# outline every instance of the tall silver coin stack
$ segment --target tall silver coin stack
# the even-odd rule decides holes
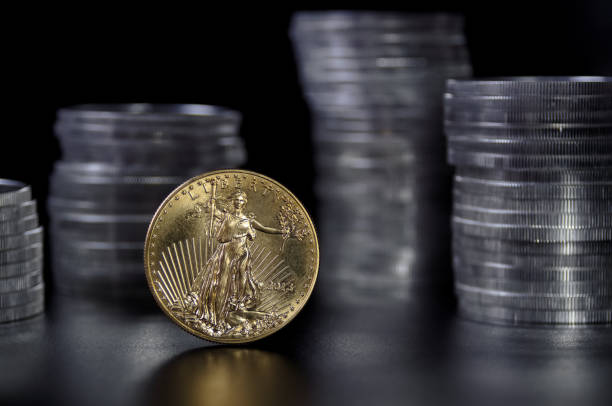
[[[471,69],[463,31],[463,20],[460,16],[443,14],[411,14],[376,12],[334,11],[330,12],[300,12],[293,17],[290,34],[293,40],[304,94],[311,109],[317,178],[316,191],[319,201],[319,214],[322,242],[329,245],[329,261],[334,261],[335,277],[359,289],[380,287],[385,294],[404,293],[407,286],[450,280],[450,227],[447,220],[451,210],[450,195],[451,174],[445,162],[445,144],[442,121],[442,100],[447,77],[470,77]]]
[[[0,322],[10,322],[34,316],[44,311],[43,251],[43,231],[39,224],[36,201],[32,199],[31,187],[19,181],[0,179]]]
[[[148,224],[161,201],[178,185],[190,177],[210,170],[243,165],[247,156],[242,140],[237,136],[241,117],[237,112],[217,107],[201,105],[168,105],[128,104],[124,105],[85,105],[59,110],[55,129],[62,151],[62,160],[56,163],[50,182],[49,212],[54,286],[59,290],[69,293],[107,296],[139,294],[148,295],[143,273],[143,248]]]
[[[507,323],[578,324],[612,322],[612,78],[592,77],[526,77],[485,80],[450,80],[445,98],[446,134],[448,138],[448,162],[455,166],[453,217],[453,243],[455,286],[461,313],[472,319]]]

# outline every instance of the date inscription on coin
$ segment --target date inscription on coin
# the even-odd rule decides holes
[[[150,225],[145,242],[145,268],[149,286],[158,304],[172,320],[191,333],[205,339],[226,343],[248,342],[264,337],[282,328],[299,312],[310,295],[317,277],[319,258],[318,243],[314,226],[306,210],[293,194],[274,180],[253,172],[238,170],[225,170],[203,174],[187,181],[172,192],[159,207]]]

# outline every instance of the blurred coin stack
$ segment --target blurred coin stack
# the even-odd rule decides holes
[[[498,80],[450,80],[445,98],[446,134],[448,138],[448,162],[455,166],[453,218],[453,243],[455,286],[461,312],[468,317],[479,320],[513,323],[575,324],[611,322],[612,315],[612,79],[593,77],[535,78],[502,78]]]
[[[334,269],[334,276],[358,288],[382,287],[381,291],[391,295],[395,287],[401,295],[410,286],[441,281],[450,282],[450,229],[449,224],[451,175],[446,163],[442,120],[443,108],[442,99],[447,77],[470,77],[471,71],[463,30],[463,20],[460,16],[441,14],[410,14],[374,12],[333,11],[297,13],[292,21],[291,32],[304,93],[311,110],[317,175],[316,191],[319,201],[318,213],[322,241]]]
[[[18,181],[0,179],[0,322],[8,322],[26,318],[36,315],[44,311],[43,254],[43,231],[39,224],[36,201],[32,199],[31,187]]]
[[[107,296],[141,294],[148,295],[143,273],[143,247],[148,225],[158,206],[173,189],[188,178],[209,170],[239,166],[245,162],[246,154],[242,141],[237,135],[240,122],[240,113],[216,107],[201,105],[165,105],[130,104],[126,105],[85,105],[59,110],[55,129],[62,151],[62,160],[56,163],[51,179],[48,207],[50,219],[53,277],[55,286],[59,291]]]

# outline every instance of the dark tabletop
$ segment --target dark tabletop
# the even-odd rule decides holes
[[[452,302],[430,294],[412,294],[403,299],[368,296],[341,295],[333,283],[319,281],[314,295],[297,318],[275,335],[249,345],[228,346],[209,343],[192,336],[173,324],[151,301],[104,301],[64,297],[51,294],[46,315],[22,322],[0,325],[0,404],[194,404],[242,405],[253,404],[510,404],[612,404],[612,329],[604,327],[588,328],[546,328],[488,325],[467,321],[455,316]]]

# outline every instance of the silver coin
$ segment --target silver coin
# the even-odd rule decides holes
[[[21,276],[26,274],[30,274],[36,272],[42,272],[43,266],[43,259],[42,255],[37,257],[29,258],[25,261],[6,264],[0,264],[0,278],[7,278]]]
[[[359,81],[324,82],[315,77],[313,82],[304,74],[302,80],[306,98],[311,102],[311,108],[315,118],[319,116],[345,117],[344,111],[357,109],[364,112],[363,119],[370,119],[375,116],[391,117],[397,119],[419,119],[423,120],[427,117],[434,118],[433,113],[435,112],[437,121],[428,123],[432,126],[441,127],[440,116],[443,112],[443,106],[439,96],[443,88],[444,77],[451,73],[458,74],[467,67],[454,67],[428,73],[415,71],[409,76],[410,80],[399,82],[395,81],[389,82],[389,74],[387,80],[374,84],[369,82]],[[346,99],[345,105],[340,104],[336,106],[330,105],[319,108],[327,99],[334,100],[340,98]],[[396,100],[396,103],[379,104],[379,100]],[[351,105],[350,97],[355,98]],[[398,114],[399,110],[403,110],[403,114]],[[377,77],[384,76],[379,73]],[[435,111],[431,111],[434,106]]]
[[[444,126],[448,129],[452,128],[454,131],[460,129],[465,132],[476,131],[482,133],[507,133],[511,134],[518,133],[527,133],[532,132],[535,134],[553,131],[557,132],[568,131],[575,133],[602,133],[609,130],[612,124],[603,122],[599,123],[531,123],[527,122],[509,123],[489,122],[479,121],[467,122],[444,120]]]
[[[116,297],[126,297],[130,299],[146,298],[150,298],[150,291],[146,282],[141,278],[122,278],[114,279],[106,277],[90,278],[92,277],[79,277],[68,273],[64,275],[54,275],[54,288],[58,293],[74,296],[99,297],[103,298]]]
[[[80,163],[76,162],[55,161],[53,172],[59,174],[63,177],[86,177],[91,176],[95,177],[110,178],[119,177],[120,179],[125,178],[125,182],[138,183],[158,183],[168,179],[177,178],[181,176],[180,174],[168,173],[158,173],[156,170],[164,167],[151,162],[147,165],[116,165],[108,163],[94,162],[88,162]],[[166,168],[167,170],[172,168]]]
[[[39,301],[17,306],[4,308],[0,308],[0,323],[10,322],[32,317],[41,313],[44,311],[44,301]]]
[[[0,206],[0,222],[15,220],[33,215],[37,213],[37,206],[35,200],[31,200],[14,206]]]
[[[532,228],[536,227],[549,228],[582,229],[612,228],[612,212],[598,212],[592,211],[589,213],[563,213],[547,212],[549,213],[524,211],[520,212],[515,211],[514,212],[477,208],[455,204],[453,208],[453,215],[462,219],[470,220],[470,221]]]
[[[141,241],[145,238],[148,222],[141,219],[147,215],[140,216],[134,215],[112,215],[76,214],[69,217],[65,215],[60,216],[54,212],[51,219],[50,231],[55,238],[63,238],[78,239],[84,241],[115,241],[120,240],[125,242],[130,241]]]
[[[53,278],[54,286],[60,284],[71,284],[78,283],[87,284],[104,283],[108,285],[133,284],[139,285],[143,282],[146,286],[146,281],[142,281],[142,266],[132,266],[132,263],[127,264],[111,262],[107,265],[107,269],[103,269],[102,264],[94,264],[93,268],[89,269],[82,267],[84,266],[76,267],[68,263],[53,263]]]
[[[155,177],[132,177],[128,176],[120,177],[93,176],[65,177],[59,174],[53,174],[50,180],[50,193],[52,197],[67,200],[81,200],[88,201],[92,200],[112,204],[133,201],[144,202],[159,201],[181,182],[176,182],[178,178],[170,177],[159,179]]]
[[[378,106],[374,103],[368,103],[366,91],[370,91],[373,97],[378,100],[386,93],[395,97],[396,105],[390,104],[389,107],[398,107],[407,103],[412,107],[418,108],[418,104],[414,103],[416,94],[422,94],[424,103],[442,106],[441,101],[433,99],[436,90],[443,90],[443,80],[452,75],[463,77],[471,74],[472,70],[470,65],[466,63],[447,64],[391,70],[371,69],[334,69],[309,63],[301,65],[299,72],[307,100],[312,101],[315,107],[327,98],[344,95],[365,96],[363,100],[356,100],[351,104],[357,106]]]
[[[82,137],[87,139],[122,140],[139,140],[144,143],[159,140],[175,142],[199,141],[208,140],[214,141],[218,138],[235,136],[238,134],[239,120],[221,120],[204,125],[190,126],[162,125],[155,124],[147,125],[118,126],[112,123],[106,123],[95,120],[91,122],[84,120],[73,121],[61,120],[55,123],[54,129],[56,136],[61,139],[66,138]]]
[[[189,126],[205,125],[222,120],[228,120],[233,121],[240,120],[240,113],[235,111],[216,106],[189,104],[153,104],[138,103],[134,104],[86,104],[60,109],[58,115],[58,121],[113,124],[119,128],[132,125],[145,125],[162,126],[166,125]]]
[[[351,33],[329,31],[322,33],[313,32],[308,35],[293,37],[296,50],[301,51],[311,49],[330,48],[355,49],[354,55],[360,55],[359,49],[376,49],[402,46],[409,55],[413,55],[417,54],[419,49],[427,47],[434,49],[431,53],[436,52],[436,48],[441,48],[440,53],[444,47],[455,46],[465,46],[465,37],[460,33],[455,32],[447,34],[436,35],[432,33],[417,34],[413,32],[370,29],[350,32]]]
[[[123,223],[128,224],[144,224],[150,221],[151,216],[148,214],[91,214],[67,212],[58,212],[54,214],[53,221],[60,227],[64,225],[69,226],[73,224],[77,227],[83,226],[87,224],[119,224]]]
[[[8,293],[11,292],[27,290],[42,283],[43,281],[43,277],[42,273],[38,271],[35,271],[28,274],[12,277],[0,278],[0,294]]]
[[[53,257],[64,257],[67,259],[73,259],[80,258],[85,259],[92,265],[104,264],[113,261],[121,262],[126,261],[133,262],[142,261],[143,255],[143,248],[141,243],[135,242],[123,242],[85,241],[64,239],[62,240],[51,240],[51,248]]]
[[[302,66],[311,66],[335,70],[376,69],[385,70],[419,68],[426,66],[432,61],[464,64],[469,62],[469,55],[465,46],[447,46],[438,44],[431,46],[423,44],[413,48],[409,46],[405,47],[405,54],[401,56],[373,57],[367,55],[341,56],[333,55],[338,48],[314,47],[301,47],[297,49],[297,58]]]
[[[6,236],[0,236],[0,251],[11,250],[28,246],[34,244],[43,242],[43,227],[37,227],[37,228],[27,231],[21,234],[10,235]]]
[[[463,80],[451,79],[447,82],[448,93],[465,96],[472,95],[476,96],[531,95],[555,95],[560,96],[599,95],[612,95],[612,81],[609,77],[567,76],[565,77],[505,77],[482,80],[474,79],[467,79]]]
[[[524,241],[543,242],[584,241],[604,241],[612,239],[612,228],[600,227],[587,228],[553,227],[526,226],[511,224],[492,223],[476,221],[455,216],[452,216],[452,229],[463,234],[482,237]]]
[[[531,138],[534,140],[541,140],[563,138],[569,139],[574,138],[604,137],[610,134],[612,130],[612,125],[585,123],[501,123],[479,122],[454,122],[451,120],[445,120],[444,123],[445,132],[449,138],[456,137],[461,137],[492,138],[499,137],[512,139],[517,138]]]
[[[493,181],[499,181],[511,183],[521,182],[532,183],[556,183],[564,185],[574,185],[598,183],[612,178],[612,169],[607,168],[587,169],[570,169],[552,170],[548,169],[536,170],[512,170],[490,169],[467,167],[456,167],[455,174],[463,178],[470,178]]]
[[[106,173],[69,173],[66,171],[57,171],[52,178],[57,178],[58,181],[67,183],[83,185],[85,187],[103,185],[116,186],[129,185],[129,187],[141,187],[145,189],[148,187],[164,187],[176,185],[178,176],[132,175],[128,173],[104,174]]]
[[[382,96],[385,92],[381,90],[391,90],[395,89],[394,94],[400,94],[401,90],[396,87],[400,85],[417,85],[423,81],[441,81],[445,78],[452,76],[465,77],[471,75],[472,71],[471,67],[468,63],[445,66],[437,66],[398,71],[393,72],[376,70],[332,70],[310,65],[301,67],[302,81],[308,84],[344,83],[349,84],[359,84],[364,89],[370,89],[373,96]],[[351,103],[326,103],[338,106],[348,106],[375,105],[367,100],[360,101],[356,100]],[[306,96],[310,92],[306,91]],[[309,99],[314,99],[311,95]]]
[[[41,256],[43,251],[41,243],[35,243],[27,246],[9,250],[0,251],[0,267],[2,267],[6,264],[10,264],[18,262],[24,262],[32,258],[37,258]]]
[[[64,213],[103,214],[126,213],[142,214],[155,212],[159,204],[154,201],[150,201],[146,200],[142,201],[138,200],[136,201],[132,200],[128,201],[121,199],[107,199],[107,201],[94,199],[81,200],[68,199],[50,196],[47,200],[47,205],[51,218],[53,218],[53,213]]]
[[[539,97],[529,98],[524,97],[471,100],[467,102],[462,102],[464,99],[449,94],[445,94],[445,120],[453,123],[464,122],[511,123],[552,123],[556,124],[567,123],[612,123],[612,93],[604,97],[571,97],[563,99],[556,98],[552,100],[547,100]]]
[[[523,156],[541,155],[578,155],[601,154],[612,153],[612,137],[597,138],[593,137],[587,138],[535,140],[499,138],[449,137],[447,145],[449,149],[458,152],[499,154]]]
[[[381,65],[386,66],[393,66],[399,58],[400,67],[404,59],[413,60],[420,56],[427,57],[452,56],[462,61],[467,60],[468,51],[466,47],[463,43],[464,39],[458,36],[450,37],[447,36],[448,41],[441,43],[404,44],[400,45],[396,44],[368,45],[357,48],[351,46],[333,45],[331,46],[322,44],[304,43],[300,41],[295,41],[294,54],[298,64],[305,63],[309,61],[319,61],[328,58],[354,58],[378,60]]]
[[[475,278],[459,272],[455,274],[455,283],[478,288],[506,292],[539,295],[556,295],[578,297],[602,295],[612,295],[612,282],[608,281],[589,281],[567,282],[548,281],[544,282],[521,281],[489,278]]]
[[[513,308],[485,306],[464,301],[459,300],[459,313],[464,317],[478,321],[493,322],[499,322],[509,324],[549,324],[570,325],[593,324],[608,323],[612,322],[612,310],[608,309],[596,310],[573,310],[569,311],[512,309]]]
[[[130,148],[122,146],[102,148],[87,143],[77,146],[65,142],[61,144],[63,159],[70,162],[90,162],[95,161],[127,166],[131,164],[142,165],[153,162],[157,165],[162,165],[179,168],[186,168],[205,165],[240,165],[244,162],[245,148],[241,145],[222,147],[220,151],[200,153],[197,148],[179,148],[173,151],[150,149],[152,150],[143,150],[142,146],[134,146]]]
[[[607,266],[595,267],[572,267],[568,266],[546,267],[535,267],[494,263],[485,263],[481,264],[465,262],[455,258],[454,263],[454,268],[455,272],[473,278],[495,279],[511,281],[536,282],[569,282],[604,281],[609,284],[612,279],[612,274]]]
[[[201,140],[187,140],[183,141],[158,139],[148,142],[138,139],[114,139],[96,138],[90,139],[86,138],[82,135],[71,137],[66,136],[59,139],[63,148],[70,150],[87,150],[91,148],[97,148],[103,151],[132,151],[140,147],[143,153],[153,155],[165,150],[169,153],[184,153],[191,147],[191,153],[212,154],[222,154],[226,148],[242,148],[244,144],[241,138],[233,135],[229,136],[221,136],[213,138]]]
[[[81,275],[84,277],[91,275],[97,277],[105,276],[109,278],[116,278],[126,274],[137,275],[141,275],[143,265],[142,261],[115,260],[111,259],[105,263],[95,262],[91,262],[88,258],[78,257],[62,257],[54,256],[51,261],[54,271],[61,269],[61,272],[69,272],[70,274]]]
[[[575,266],[582,267],[599,267],[612,265],[612,257],[606,254],[574,255],[536,255],[523,256],[518,254],[495,251],[480,250],[467,248],[457,243],[457,239],[453,237],[453,253],[455,257],[471,263],[490,264],[498,263],[510,265],[525,266],[533,268],[542,267],[571,267]]]
[[[27,185],[21,182],[7,179],[0,179],[0,207],[19,205],[33,199],[32,198],[31,193],[31,188]]]
[[[467,166],[484,168],[503,169],[566,169],[575,168],[579,169],[596,168],[608,168],[612,167],[612,155],[603,153],[602,154],[580,155],[523,155],[466,151],[461,151],[450,149],[448,151],[448,163],[457,166]]]
[[[36,228],[39,226],[38,214],[32,214],[26,217],[20,218],[14,221],[4,221],[0,222],[0,238],[6,236],[18,234],[27,232]]]
[[[583,296],[579,297],[563,296],[548,296],[525,294],[518,294],[479,288],[461,284],[455,284],[455,291],[462,301],[474,303],[476,305],[521,309],[542,310],[580,310],[603,309],[612,309],[612,296]]]
[[[389,86],[379,84],[371,86],[367,86],[360,92],[355,97],[355,93],[347,93],[315,92],[306,90],[304,94],[306,100],[312,110],[317,111],[333,108],[380,108],[382,107],[395,108],[400,105],[411,107],[416,105],[412,95],[404,94],[399,84],[389,85]],[[433,108],[428,112],[423,114],[420,120],[424,120],[429,117],[434,116],[436,112],[440,107],[434,104],[435,108]],[[368,94],[368,98],[359,94],[360,93]],[[376,91],[370,88],[376,86]],[[435,123],[431,123],[432,129]]]
[[[404,120],[398,120],[384,117],[364,119],[360,120],[348,118],[339,118],[316,115],[312,121],[313,131],[316,135],[315,139],[322,138],[333,139],[334,136],[347,138],[351,136],[344,133],[357,133],[374,134],[378,140],[386,134],[399,136],[405,134],[415,134],[411,136],[426,141],[425,134],[431,133],[431,124],[422,123],[423,120],[418,117]],[[412,114],[419,115],[419,111],[413,111]],[[437,132],[441,135],[441,131]]]
[[[482,126],[477,123],[454,123],[447,121],[445,125],[445,133],[450,138],[458,137],[471,138],[489,138],[524,139],[528,138],[533,140],[564,139],[598,137],[602,138],[612,135],[612,125],[607,126],[603,125],[575,124],[568,125],[562,124],[545,124],[517,126],[518,125],[503,125],[491,123],[482,123]]]
[[[521,94],[489,95],[466,94],[447,92],[444,96],[445,102],[462,108],[466,108],[471,106],[475,108],[500,109],[535,110],[548,110],[552,111],[563,110],[571,110],[576,111],[582,109],[586,110],[599,109],[606,106],[612,106],[611,93],[588,94],[578,95],[561,95],[553,93],[539,93]]]
[[[497,239],[477,237],[461,234],[453,234],[453,240],[460,251],[464,248],[474,250],[516,255],[520,256],[565,255],[612,255],[612,241],[592,241],[578,242],[566,241],[550,243],[538,243]]]
[[[350,153],[342,155],[335,155],[318,153],[316,161],[317,172],[321,174],[332,173],[345,169],[350,169],[363,172],[367,171],[373,176],[378,173],[387,177],[395,173],[399,176],[416,164],[410,161],[414,158],[410,154],[400,155],[389,155],[387,160],[382,157],[360,157]]]
[[[598,182],[594,182],[578,184],[547,183],[525,182],[514,182],[492,181],[455,175],[454,180],[454,188],[458,193],[491,196],[502,198],[530,200],[546,199],[575,200],[597,200],[608,199],[612,200],[612,182],[609,182],[604,179]]]
[[[612,200],[523,200],[519,200],[499,198],[494,196],[474,195],[465,194],[456,190],[453,194],[453,201],[455,206],[472,210],[489,211],[503,213],[558,213],[575,214],[598,213],[604,213],[612,211]]]
[[[463,18],[459,15],[443,13],[421,14],[414,14],[380,11],[301,11],[293,15],[291,25],[295,33],[303,31],[338,30],[370,28],[393,29],[401,28],[406,29],[411,28],[418,32],[429,29],[435,32],[443,30],[463,31]]]
[[[0,294],[0,309],[10,307],[23,305],[34,302],[40,302],[44,300],[44,284],[42,283],[40,284],[28,289],[5,293]]]

